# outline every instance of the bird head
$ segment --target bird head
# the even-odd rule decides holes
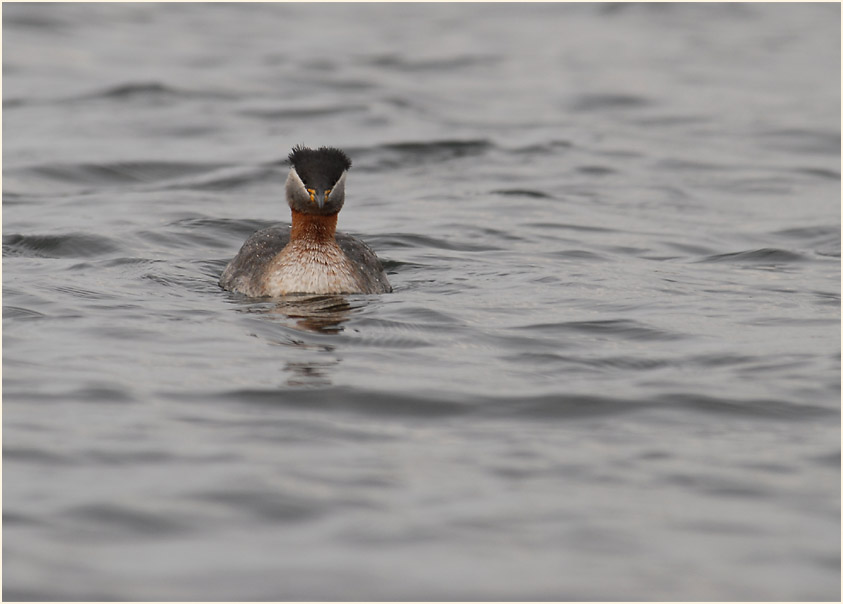
[[[291,167],[286,183],[286,198],[292,209],[305,214],[330,215],[338,213],[343,206],[346,175],[351,166],[351,161],[342,150],[331,147],[323,147],[312,149],[297,144],[288,156]]]

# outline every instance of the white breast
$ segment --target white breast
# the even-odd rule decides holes
[[[263,280],[264,295],[277,296],[293,293],[331,294],[338,293],[353,293],[363,291],[356,274],[355,268],[336,243],[316,243],[304,241],[294,241],[287,245],[278,255],[268,268]]]

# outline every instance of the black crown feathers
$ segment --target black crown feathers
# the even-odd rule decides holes
[[[298,170],[304,164],[308,164],[321,165],[325,167],[338,167],[342,170],[347,170],[351,168],[352,162],[345,152],[335,147],[328,147],[322,146],[315,150],[302,145],[296,145],[292,150],[288,156],[289,163]]]

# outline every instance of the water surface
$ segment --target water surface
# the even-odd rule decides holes
[[[660,5],[7,4],[3,6],[3,542],[4,600],[840,600],[840,7],[834,4]],[[252,300],[218,289],[220,271],[252,231],[289,219],[282,192],[287,152],[295,144],[342,146],[354,160],[339,227],[367,240],[385,262],[394,294]]]

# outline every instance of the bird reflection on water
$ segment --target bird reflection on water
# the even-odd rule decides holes
[[[271,306],[264,308],[261,312],[284,319],[284,325],[296,331],[327,335],[340,333],[343,329],[342,324],[348,320],[354,308],[343,295],[294,295],[275,300]],[[286,382],[286,386],[299,387],[323,387],[332,385],[330,376],[342,360],[339,356],[324,357],[325,353],[333,353],[336,347],[327,343],[315,343],[296,338],[288,338],[282,344],[310,351],[315,351],[319,356],[286,362],[282,371],[289,376]]]
[[[344,295],[299,295],[297,296],[289,296],[276,301],[273,307],[268,308],[267,312],[284,316],[295,321],[295,328],[304,331],[319,333],[337,333],[343,330],[341,326],[349,317],[353,308]]]

